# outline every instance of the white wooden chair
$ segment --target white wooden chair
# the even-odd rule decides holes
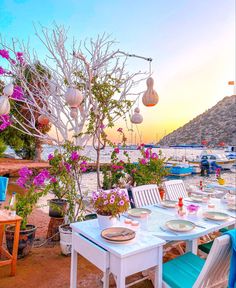
[[[163,266],[163,279],[165,288],[170,287],[179,287],[184,288],[188,287],[197,288],[214,288],[227,287],[231,249],[230,239],[229,235],[224,235],[215,239],[211,250],[206,260],[201,259],[199,256],[195,255],[190,252],[180,256],[170,261],[166,262]]]
[[[148,184],[150,185],[145,185],[134,187],[131,188],[133,200],[134,202],[135,208],[139,208],[147,205],[151,205],[161,203],[161,198],[159,193],[158,186],[155,184]],[[170,247],[166,247],[165,252],[167,252],[172,249],[172,246],[176,248],[180,254],[183,254],[184,252],[179,242],[175,243],[171,241],[168,245]]]
[[[131,188],[134,204],[136,208],[138,208],[149,205],[156,204],[161,202],[161,198],[159,193],[158,186],[155,184],[151,184],[149,185],[145,185],[134,187]]]
[[[177,201],[179,197],[183,197],[184,198],[188,197],[188,193],[185,186],[184,182],[181,180],[168,180],[170,181],[165,181],[164,184],[165,193],[166,197],[164,197],[168,200],[175,200]]]

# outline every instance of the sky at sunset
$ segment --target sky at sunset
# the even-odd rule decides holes
[[[143,106],[140,100],[140,109],[145,121],[138,128],[144,142],[152,142],[186,123],[209,108],[228,95],[232,95],[233,89],[227,85],[228,81],[235,79],[235,0],[121,0],[43,0],[39,1],[33,0],[0,0],[0,32],[9,42],[12,37],[17,37],[23,40],[30,38],[31,46],[38,47],[34,33],[33,23],[40,23],[45,26],[50,26],[54,19],[57,24],[62,24],[70,28],[70,35],[80,40],[93,37],[104,32],[112,35],[119,43],[119,49],[134,54],[153,58],[152,67],[155,89],[159,95],[159,102],[155,107],[149,108]],[[137,59],[130,59],[130,65],[139,70],[148,71],[148,62]],[[38,51],[39,56],[43,56],[43,51]],[[119,122],[117,127],[124,124]]]

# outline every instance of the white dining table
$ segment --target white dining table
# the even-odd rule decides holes
[[[226,227],[235,226],[236,220],[236,211],[230,210],[227,209],[227,204],[216,198],[210,198],[211,204],[216,206],[213,208],[208,208],[208,203],[198,203],[191,201],[191,198],[186,198],[184,201],[185,206],[192,204],[200,206],[200,208],[197,215],[191,215],[186,213],[186,215],[182,217],[179,217],[176,211],[176,208],[166,208],[161,205],[156,206],[154,205],[147,206],[146,208],[150,209],[152,213],[148,216],[148,222],[146,225],[148,232],[167,241],[186,241],[186,252],[190,251],[195,254],[197,254],[198,243],[198,239],[203,236],[213,232],[217,231],[222,228]],[[181,219],[190,221],[202,227],[197,226],[192,230],[188,232],[173,232],[177,234],[174,234],[171,230],[166,229],[165,225],[166,222],[175,219]],[[204,217],[204,213],[207,211],[216,211],[225,213],[232,217],[222,221],[211,220]],[[167,231],[162,230],[163,226]]]
[[[116,280],[116,284],[118,288],[125,288],[125,281],[126,277],[135,273],[143,271],[150,268],[155,268],[155,281],[154,286],[155,288],[162,287],[162,269],[163,245],[167,242],[142,229],[138,230],[134,239],[126,243],[112,243],[107,241],[101,237],[101,230],[99,227],[97,219],[95,219],[71,224],[72,230],[72,247],[70,288],[77,288],[77,268],[78,254],[80,254],[100,269],[104,273],[103,282],[103,288],[109,288],[109,273],[113,274]],[[123,226],[124,224],[122,220],[118,222],[118,226]]]

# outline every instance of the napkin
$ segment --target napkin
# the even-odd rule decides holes
[[[228,234],[230,236],[231,240],[232,253],[230,263],[230,269],[228,285],[229,288],[236,288],[236,229],[232,229],[224,233],[224,234]]]
[[[0,177],[0,201],[5,201],[6,197],[6,193],[8,182],[8,178],[6,177]]]

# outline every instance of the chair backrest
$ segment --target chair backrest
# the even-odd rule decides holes
[[[6,177],[1,177],[0,175],[0,202],[5,201],[6,197],[6,193],[8,184],[8,178]]]
[[[214,241],[212,247],[204,265],[193,287],[194,288],[208,288],[227,287],[228,278],[229,272],[229,267],[231,252],[231,248],[230,239],[229,235],[222,235],[224,236],[217,237]]]
[[[165,181],[164,184],[165,194],[165,198],[168,200],[178,200],[179,197],[183,197],[184,198],[188,197],[188,194],[183,181],[181,180],[168,180],[170,181]]]
[[[161,198],[159,192],[158,187],[156,184],[153,184],[149,185],[145,185],[134,187],[131,188],[134,204],[136,208],[142,207],[148,205],[159,203],[161,202]]]

